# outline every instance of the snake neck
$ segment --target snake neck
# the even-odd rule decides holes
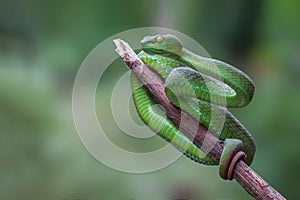
[[[173,58],[183,63],[192,68],[196,68],[193,66],[197,66],[198,63],[201,58],[200,56],[184,48],[183,48],[179,55],[174,55],[174,57]]]
[[[198,71],[202,73],[213,77],[220,80],[219,74],[215,74],[214,71],[215,71],[213,68],[216,67],[210,64],[211,60],[210,58],[203,57],[196,54],[191,51],[190,51],[186,49],[184,47],[179,55],[174,55],[173,58],[179,61],[189,67]]]
[[[250,78],[244,73],[238,69],[222,61],[217,60],[210,58],[200,56],[184,48],[183,48],[179,56],[178,54],[173,58],[183,63],[193,69],[203,74],[211,77],[215,79],[220,81],[235,91],[235,94],[228,98],[228,103],[227,107],[242,107],[248,104],[251,100],[253,96],[254,92],[254,84]]]
[[[212,77],[218,80],[223,81],[224,81],[223,77],[219,73],[215,73],[217,72],[219,67],[215,64],[211,58],[203,57],[196,54],[191,51],[187,50],[188,49],[183,48],[180,54],[181,55],[178,55],[174,56],[174,58],[187,66],[201,73]]]

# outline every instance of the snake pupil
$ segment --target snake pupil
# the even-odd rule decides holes
[[[159,43],[163,41],[163,37],[162,36],[158,36],[156,39],[157,42]]]

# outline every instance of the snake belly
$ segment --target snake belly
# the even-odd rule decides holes
[[[245,161],[249,166],[253,159],[255,151],[255,146],[253,138],[247,130],[224,106],[225,102],[228,107],[240,107],[248,103],[251,99],[248,94],[249,92],[253,94],[251,83],[243,84],[245,77],[239,70],[228,71],[228,66],[224,66],[223,62],[211,59],[203,58],[203,63],[193,63],[193,59],[189,59],[188,55],[186,60],[180,60],[155,54],[154,55],[141,51],[138,56],[145,64],[161,76],[165,83],[165,87],[166,93],[171,102],[181,109],[185,111],[195,118],[213,134],[221,140],[229,138],[242,140],[243,144],[243,150],[247,156]],[[199,163],[207,165],[218,165],[219,163],[205,153],[180,131],[175,126],[142,86],[138,79],[131,72],[131,86],[133,98],[137,111],[140,117],[144,122],[148,126],[165,140],[171,144],[189,158]],[[222,126],[220,130],[220,124],[211,121],[212,116],[223,116]],[[231,85],[234,91],[230,90],[226,91],[226,84]]]

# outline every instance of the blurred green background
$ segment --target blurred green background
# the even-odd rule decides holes
[[[128,174],[116,171],[105,166],[92,157],[83,146],[77,134],[72,116],[72,89],[77,70],[85,57],[98,43],[115,34],[133,28],[151,26],[157,26],[174,29],[192,37],[205,47],[212,57],[223,60],[238,66],[252,77],[256,84],[256,92],[253,102],[243,109],[231,110],[249,130],[256,140],[257,152],[252,168],[288,199],[299,199],[300,159],[299,153],[300,125],[299,121],[300,103],[300,25],[300,2],[295,0],[240,1],[236,0],[225,1],[191,0],[81,1],[42,1],[32,0],[16,1],[0,0],[0,7],[0,199],[103,199],[128,198],[147,199],[172,198],[180,195],[196,199],[252,199],[236,182],[223,181],[218,177],[218,168],[199,165],[186,158],[182,157],[170,166],[155,172],[144,174]],[[111,118],[110,104],[111,88],[114,83],[127,70],[122,62],[117,62],[107,71],[97,94],[97,108],[107,110],[99,113],[114,134],[123,135]],[[129,143],[136,146],[136,150],[143,151],[143,146],[138,144],[138,140]]]

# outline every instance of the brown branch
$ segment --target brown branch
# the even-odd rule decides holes
[[[130,69],[137,77],[148,91],[151,96],[165,109],[167,115],[175,125],[177,127],[200,148],[206,153],[212,157],[215,161],[219,162],[222,151],[224,146],[223,141],[220,140],[212,134],[208,132],[208,130],[192,117],[179,109],[172,104],[167,97],[164,91],[164,84],[160,77],[146,66],[138,57],[127,43],[120,39],[113,40],[117,46],[116,50]],[[233,178],[252,196],[257,199],[279,199],[281,200],[286,199],[257,174],[248,166],[247,166],[243,160],[239,160],[234,167]]]

